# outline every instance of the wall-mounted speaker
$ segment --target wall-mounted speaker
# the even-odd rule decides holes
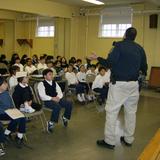
[[[149,27],[152,28],[157,28],[158,24],[158,14],[152,14],[151,16],[150,14],[149,21]]]

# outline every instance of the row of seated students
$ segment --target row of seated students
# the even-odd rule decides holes
[[[89,91],[89,87],[87,83],[86,82],[86,76],[89,74],[94,74],[95,76],[100,73],[98,69],[99,69],[99,65],[94,65],[89,63],[91,62],[87,62],[86,64],[82,65],[82,60],[80,59],[75,60],[77,59],[75,57],[71,57],[68,64],[64,57],[57,56],[55,63],[55,67],[54,65],[53,58],[52,56],[46,56],[44,55],[40,57],[40,60],[37,59],[38,57],[34,55],[32,58],[33,59],[26,57],[25,62],[25,67],[23,67],[20,63],[20,59],[18,55],[16,55],[14,59],[12,55],[12,63],[14,60],[14,63],[10,69],[11,77],[9,80],[9,85],[12,89],[12,87],[17,85],[18,83],[16,76],[15,77],[16,72],[21,71],[26,71],[28,75],[35,74],[39,74],[39,72],[35,72],[39,69],[43,70],[47,68],[51,69],[53,72],[54,76],[59,75],[65,75],[66,80],[68,81],[68,85],[71,87],[75,87],[76,88],[77,98],[79,102],[83,103],[86,101],[91,101],[95,98],[92,94],[90,95]],[[106,79],[105,83],[106,85],[109,81],[110,73],[111,72],[106,70],[105,74],[104,79]],[[94,91],[98,92],[102,92],[102,90],[95,89],[97,90]],[[95,87],[89,86],[93,89],[97,87]],[[103,97],[102,100],[99,100],[104,102]],[[101,85],[104,86],[104,84]],[[48,58],[45,57],[50,57]]]
[[[59,73],[67,68],[69,64],[71,64],[78,69],[80,68],[78,67],[82,64],[82,60],[81,59],[77,59],[77,61],[75,57],[73,57],[67,62],[66,58],[65,57],[57,56],[57,58],[55,58],[52,56],[46,55],[46,54],[39,57],[39,60],[37,55],[33,55],[32,58],[30,58],[26,55],[23,55],[21,59],[20,58],[18,54],[13,54],[11,60],[9,61],[7,61],[5,55],[1,55],[0,59],[0,63],[2,63],[10,67],[14,65],[18,66],[20,69],[20,71],[25,71],[29,74],[35,73],[34,72],[34,71],[48,68],[52,68],[55,73],[55,74],[59,74]]]
[[[12,96],[15,103],[16,108],[20,109],[21,111],[25,111],[21,109],[29,109],[28,111],[30,112],[29,108],[37,110],[41,110],[41,106],[37,105],[38,104],[33,103],[33,96],[28,84],[28,79],[24,73],[23,75],[19,76],[18,79],[18,84],[15,88],[13,95],[11,96],[7,90],[8,86],[7,82],[4,77],[0,76],[0,120],[9,120],[11,121],[5,130],[4,132],[2,128],[0,131],[0,142],[10,141],[12,140],[13,141],[12,133],[17,131],[17,134],[15,138],[16,146],[20,149],[23,145],[23,136],[26,132],[26,120],[25,118],[21,118],[13,119],[4,112],[8,109],[13,108],[14,108],[14,103],[13,105]],[[58,122],[61,108],[65,108],[65,110],[63,116],[61,117],[64,127],[68,127],[68,121],[70,120],[72,111],[72,103],[69,101],[63,98],[63,95],[61,90],[59,86],[53,79],[53,71],[50,69],[45,69],[43,72],[44,81],[40,82],[38,86],[38,90],[40,97],[44,102],[45,106],[51,109],[52,109],[51,117],[50,118],[47,122],[47,132],[52,133],[55,126]],[[4,155],[4,151],[1,148],[0,152]]]
[[[107,92],[108,88],[103,86],[108,86],[105,84],[108,84],[110,80],[110,71],[107,71],[106,73],[106,68],[102,67],[99,68],[99,72],[98,76],[95,70],[95,65],[91,65],[90,69],[86,72],[85,66],[83,65],[80,66],[80,71],[77,73],[74,72],[74,67],[73,65],[69,65],[65,73],[65,79],[67,80],[69,88],[75,88],[78,101],[81,103],[83,103],[87,101],[91,101],[95,99],[94,95],[89,93],[89,87],[90,87],[96,92],[104,92],[104,93],[102,93],[100,97],[102,99],[100,103],[104,103],[104,98],[102,95],[106,95],[105,94],[105,91]],[[9,79],[9,84],[10,88],[15,87],[21,79],[19,78],[17,79],[16,73],[20,72],[19,71],[19,67],[17,66],[12,66],[10,69],[11,76]],[[92,83],[94,84],[90,86],[86,83],[86,78],[88,74],[92,74],[97,77],[94,79],[96,80]],[[55,76],[54,72],[53,71],[54,76]],[[52,69],[50,70],[54,71]],[[98,82],[97,80],[98,78]]]
[[[56,82],[52,80],[54,76],[53,70],[49,69],[45,69],[43,72],[43,76],[45,80],[43,82],[39,83],[38,88],[39,94],[41,98],[45,103],[46,106],[52,109],[51,119],[47,122],[47,130],[51,133],[56,123],[58,122],[60,109],[63,107],[65,108],[65,112],[62,118],[64,126],[67,126],[69,120],[71,116],[72,106],[71,102],[66,101],[62,98],[63,96],[62,92],[60,88]],[[105,84],[109,82],[109,75],[110,71],[106,72],[106,70],[104,67],[100,67],[99,70],[99,74],[97,75],[96,70],[95,66],[91,65],[89,70],[86,72],[86,69],[84,65],[80,65],[79,70],[80,70],[78,73],[73,71],[74,69],[74,65],[70,64],[66,73],[65,74],[66,79],[68,80],[68,84],[73,86],[74,84],[76,89],[77,95],[77,97],[80,97],[79,100],[82,101],[82,99],[87,97],[84,97],[83,96],[85,91],[83,90],[87,90],[88,84],[87,86],[85,82],[87,72],[90,74],[96,74],[96,78],[94,82],[93,81],[92,89],[100,93],[101,95],[102,103],[106,97],[107,89],[108,89]],[[31,113],[37,110],[41,109],[41,107],[36,104],[35,105],[32,101],[33,97],[32,93],[29,88],[28,83],[28,79],[26,75],[20,76],[16,76],[16,72],[20,70],[18,66],[14,65],[13,65],[11,70],[10,70],[14,77],[10,77],[9,83],[12,84],[11,81],[17,81],[15,89],[13,94],[13,98],[15,102],[17,108],[21,110],[21,111],[25,111]],[[0,89],[2,85],[2,91],[0,91],[0,97],[2,106],[8,107],[9,106],[13,106],[13,104],[7,105],[2,101],[7,99],[3,99],[3,97],[4,91],[6,94],[6,92],[3,85],[7,83],[5,81],[2,76],[2,83],[0,87]],[[10,139],[10,133],[13,132],[18,124],[20,125],[19,120],[18,119],[15,126],[14,124],[13,131],[9,128],[10,124],[7,129],[4,133],[6,138],[8,132],[9,136],[5,139]],[[21,132],[17,134],[16,140],[17,144],[21,146],[22,139],[24,131],[18,131]],[[2,107],[2,117],[0,112],[0,120],[10,120],[10,118],[3,117],[5,113],[5,108]],[[10,102],[9,94],[8,96],[8,100],[7,101]],[[75,84],[73,80],[73,78],[75,80]],[[24,129],[24,123],[22,128]],[[18,135],[22,135],[18,137]],[[13,80],[10,79],[13,78]],[[88,97],[89,95],[86,96]],[[21,128],[20,126],[18,127]]]

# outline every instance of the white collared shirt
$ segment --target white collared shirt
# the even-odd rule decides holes
[[[78,72],[77,74],[77,78],[79,82],[86,82],[86,73],[84,72]]]
[[[38,63],[37,68],[38,70],[43,69],[47,69],[48,68],[46,64]]]
[[[45,90],[45,86],[44,86],[43,82],[40,82],[38,85],[38,92],[40,97],[42,101],[49,101],[53,98],[52,97],[47,95]],[[61,99],[63,96],[63,94],[59,85],[55,82],[56,84],[56,88],[57,96]],[[46,79],[46,82],[50,85],[52,85],[52,81],[47,81]]]
[[[14,75],[10,77],[9,80],[9,87],[11,88],[15,87],[18,83],[17,79],[15,75]]]
[[[97,75],[97,73],[95,72],[90,71],[92,70],[88,70],[86,73],[86,75],[89,74]]]
[[[27,66],[25,67],[25,71],[29,74],[33,73],[36,69],[37,70],[35,66],[33,65],[29,66]]]
[[[14,66],[18,66],[19,67],[21,72],[24,71],[24,67],[20,62],[19,64],[15,63]]]
[[[65,75],[66,80],[67,78],[68,84],[68,85],[75,84],[79,83],[78,82],[77,78],[74,72],[69,73],[71,72],[66,72]]]
[[[111,73],[109,69],[105,74],[106,75],[102,76],[100,74],[96,76],[96,77],[92,85],[92,89],[99,88],[104,88],[102,87],[106,84],[104,83],[109,83],[110,81],[110,75]]]
[[[24,84],[20,83],[18,84],[23,88],[28,87],[28,84],[22,85]]]

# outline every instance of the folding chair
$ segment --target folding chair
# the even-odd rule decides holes
[[[96,77],[96,75],[92,74],[87,74],[86,77],[86,81],[88,85],[90,93],[92,93],[92,86],[91,85],[94,81]]]
[[[92,84],[94,81],[96,77],[96,75],[92,74],[87,74],[86,77],[86,82],[88,85],[89,89],[89,93],[92,95],[94,95],[93,92],[92,88]]]
[[[41,99],[38,92],[38,82],[36,82],[33,87],[35,95],[36,102],[41,105],[42,105],[42,109],[45,110],[52,112],[52,110],[46,107],[45,107],[44,103]],[[47,119],[45,115],[43,117],[46,123],[44,124],[47,124]],[[46,127],[45,130],[46,132]]]
[[[100,95],[100,93],[98,93],[93,90],[92,91],[92,86],[91,85],[94,81],[96,77],[96,75],[92,74],[87,74],[86,77],[86,81],[89,87],[90,94],[94,95],[96,98],[95,97],[94,102],[98,111],[98,112],[102,112],[104,110],[104,106],[100,106],[97,102],[97,100]]]
[[[1,120],[0,123],[1,123],[0,126],[1,124],[4,128],[5,125],[5,127],[8,126],[9,122],[10,124],[10,120],[6,121],[8,120],[5,121]],[[5,149],[5,147],[3,142],[1,142],[0,145],[2,149]]]
[[[46,119],[45,112],[44,114],[43,107],[40,111],[36,111],[32,113],[24,113],[25,117],[28,118],[37,117],[40,119],[42,126],[44,132],[46,129],[45,125],[46,123]],[[33,96],[33,101],[37,103],[37,99],[34,91],[32,88],[32,87],[29,88],[31,89]]]

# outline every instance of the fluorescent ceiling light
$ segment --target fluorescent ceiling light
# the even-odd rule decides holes
[[[96,0],[81,0],[83,1],[91,3],[98,5],[103,5],[104,3],[100,1]]]

